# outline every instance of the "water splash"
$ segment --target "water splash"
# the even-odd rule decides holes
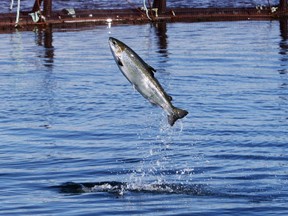
[[[187,184],[165,183],[159,184],[155,183],[151,184],[146,184],[138,185],[131,183],[112,181],[108,181],[104,182],[79,183],[69,182],[56,186],[50,188],[55,189],[62,193],[70,195],[89,193],[107,193],[113,195],[117,197],[121,197],[128,194],[139,193],[162,194],[178,194],[194,196],[202,196],[223,198],[238,199],[246,199],[250,202],[256,203],[263,202],[269,202],[278,197],[268,196],[265,194],[248,193],[244,193],[240,190],[230,191],[221,190],[223,191],[218,191],[203,184]]]
[[[181,143],[181,139],[183,130],[183,122],[180,120],[172,127],[167,124],[166,114],[163,113],[159,122],[159,126],[148,124],[146,128],[141,130],[138,134],[139,143],[137,145],[138,151],[141,152],[141,161],[131,171],[128,177],[121,179],[121,181],[128,182],[130,186],[140,188],[144,185],[164,185],[181,181],[186,183],[191,181],[194,169],[184,163],[179,167],[173,158],[179,149],[178,143]],[[154,113],[150,113],[150,118],[156,119],[160,116]],[[153,122],[152,120],[147,122]]]
[[[158,183],[153,184],[149,184],[137,185],[129,183],[112,181],[110,182],[104,182],[84,183],[80,183],[68,182],[58,186],[52,187],[58,189],[62,193],[72,194],[76,194],[96,192],[105,192],[117,195],[118,196],[123,196],[124,192],[139,193],[149,193],[164,194],[162,193],[169,194],[183,194],[199,196],[210,196],[214,194],[212,191],[207,188],[207,186],[199,184],[189,184],[191,185],[183,184],[156,184]]]

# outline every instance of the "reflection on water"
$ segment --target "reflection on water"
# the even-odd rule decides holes
[[[280,53],[281,57],[280,59],[282,64],[281,65],[282,69],[279,70],[280,74],[284,74],[288,73],[288,69],[287,71],[288,65],[288,32],[288,28],[287,19],[284,19],[279,21],[280,23],[280,34],[282,39],[279,44],[280,48],[279,55]]]
[[[40,48],[35,50],[36,54],[41,61],[44,67],[42,78],[41,87],[42,94],[45,98],[43,103],[42,122],[44,123],[39,126],[44,128],[48,129],[54,124],[53,115],[55,114],[55,110],[57,110],[56,106],[55,97],[55,93],[56,83],[55,76],[53,73],[54,56],[53,37],[53,30],[52,25],[49,25],[44,28],[34,28],[35,40],[35,44]],[[38,72],[41,73],[41,71]]]
[[[53,73],[54,56],[53,37],[53,31],[52,26],[48,26],[45,28],[35,28],[33,32],[29,32],[29,37],[22,38],[23,32],[16,30],[15,34],[10,34],[12,47],[10,55],[13,60],[14,67],[10,67],[6,72],[11,77],[6,85],[14,85],[13,89],[8,96],[10,96],[12,101],[16,101],[19,100],[19,105],[15,111],[23,108],[23,113],[31,113],[35,112],[33,106],[25,106],[26,103],[33,103],[33,101],[39,99],[38,105],[42,108],[37,111],[36,117],[32,115],[29,121],[36,122],[39,120],[38,126],[47,128],[52,124],[53,114],[55,110],[55,93],[56,83],[55,76]],[[18,99],[21,98],[21,93],[26,96],[21,100]],[[36,46],[32,46],[34,41]],[[7,78],[2,79],[6,80]]]
[[[31,58],[33,57],[32,56],[36,55],[39,59],[41,62],[43,59],[43,65],[47,67],[52,67],[53,65],[54,53],[54,48],[52,43],[53,41],[53,30],[51,25],[43,29],[41,28],[35,28],[34,30],[35,40],[35,44],[40,47],[39,48],[43,47],[43,49],[35,49],[30,51]],[[11,51],[11,55],[14,59],[16,63],[20,63],[22,62],[24,58],[23,54],[25,50],[24,51],[25,43],[22,38],[22,33],[20,32],[16,29],[14,34],[11,34],[11,40],[14,48]],[[35,58],[34,63],[38,62]]]
[[[40,55],[38,56],[44,60],[43,64],[45,65],[43,66],[52,67],[53,65],[54,52],[53,41],[53,32],[52,25],[48,25],[47,27],[43,29],[41,28],[35,28],[35,34],[36,40],[35,40],[37,45],[39,46],[43,46],[45,49],[43,50],[43,54],[38,54]]]
[[[155,23],[154,26],[156,30],[156,35],[158,39],[159,53],[161,53],[163,57],[167,58],[168,57],[168,53],[167,49],[168,45],[167,36],[167,26],[166,22],[158,22],[160,23]]]
[[[279,43],[280,52],[279,50],[280,57],[280,61],[281,63],[279,71],[282,80],[282,84],[280,86],[281,91],[281,95],[279,96],[281,100],[280,106],[284,111],[286,115],[286,120],[288,120],[288,23],[287,19],[279,20],[280,24],[280,30],[281,40]]]
[[[23,48],[22,35],[16,28],[16,32],[13,34],[11,34],[11,43],[13,47],[11,50],[11,51],[10,55],[13,60],[16,64],[16,65],[20,64],[23,60]]]

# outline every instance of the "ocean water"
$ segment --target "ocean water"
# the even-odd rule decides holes
[[[52,3],[53,10],[61,10],[64,8],[90,9],[107,9],[134,8],[143,7],[143,0],[125,0],[121,1],[99,0],[77,0],[79,1],[71,0],[53,0]],[[166,0],[167,7],[196,7],[200,8],[213,7],[255,7],[258,5],[263,5],[267,6],[280,4],[278,0],[271,0],[267,1],[261,0],[226,0],[219,1],[213,0]],[[31,10],[33,5],[35,1],[27,0],[21,0],[21,10],[25,10],[27,11]],[[7,0],[8,1],[1,1],[0,6],[0,13],[5,13],[9,11],[11,1]],[[152,4],[154,0],[145,0],[147,7],[150,3]],[[17,4],[17,0],[14,0],[14,6],[13,11],[16,11]]]
[[[0,215],[288,215],[288,149],[288,60],[287,23],[275,21],[244,21],[239,22],[172,23],[138,25],[98,26],[87,29],[64,30],[52,29],[0,34],[0,132],[1,136],[0,147]],[[137,52],[143,59],[157,70],[155,76],[172,97],[174,106],[189,110],[189,114],[172,127],[168,125],[166,115],[160,108],[153,106],[134,90],[118,69],[108,46],[109,36],[119,38]]]

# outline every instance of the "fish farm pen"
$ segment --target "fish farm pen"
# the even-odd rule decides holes
[[[155,0],[150,4],[146,6],[144,2],[143,7],[134,7],[127,9],[100,9],[86,10],[74,8],[70,8],[54,11],[52,9],[53,0],[35,0],[34,5],[31,5],[31,11],[20,11],[20,5],[21,1],[18,0],[18,4],[17,13],[0,13],[0,32],[12,31],[16,28],[26,30],[32,29],[36,26],[40,27],[51,26],[51,25],[56,28],[66,28],[96,25],[127,24],[131,24],[153,22],[189,22],[212,21],[224,21],[247,20],[269,20],[282,19],[286,20],[288,16],[287,4],[287,0],[280,0],[278,5],[261,6],[246,8],[166,8],[166,0]]]

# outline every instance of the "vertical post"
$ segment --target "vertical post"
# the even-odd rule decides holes
[[[280,0],[279,7],[280,11],[285,11],[287,8],[287,0]]]
[[[48,18],[51,17],[52,11],[52,0],[44,0],[44,4],[43,7],[44,11],[43,9],[44,15],[47,19]]]
[[[43,0],[35,0],[34,5],[32,9],[32,12],[36,12],[41,10],[41,6],[40,8],[42,1]]]
[[[288,22],[286,18],[279,20],[280,24],[280,34],[282,39],[279,43],[280,50],[279,48],[279,54],[281,55],[280,60],[282,62],[281,64],[281,68],[278,69],[278,72],[283,75],[286,74],[288,74],[287,65],[288,67],[288,60],[287,56],[288,50]]]
[[[153,4],[153,8],[158,8],[158,13],[161,14],[165,13],[166,11],[166,0],[154,0]]]

